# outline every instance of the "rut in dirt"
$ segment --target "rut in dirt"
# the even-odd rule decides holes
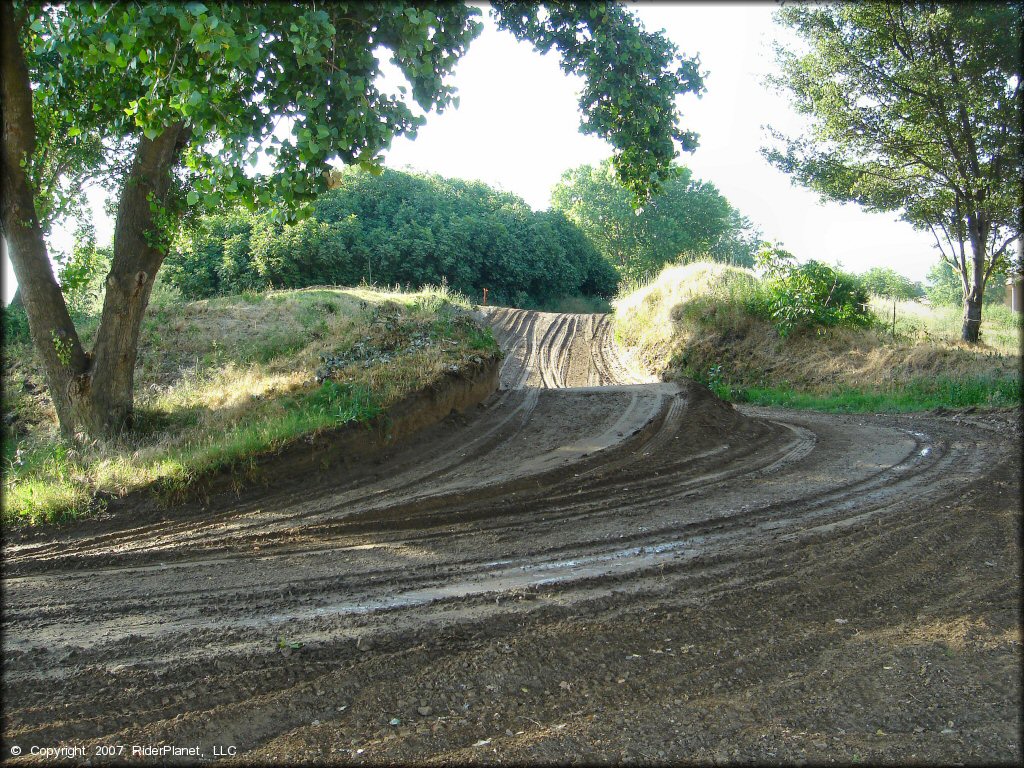
[[[965,485],[1014,461],[1005,438],[962,430],[926,417],[904,427],[896,420],[787,414],[784,419],[756,409],[737,410],[695,383],[658,383],[633,367],[616,347],[608,316],[555,314],[492,307],[486,315],[505,354],[499,390],[471,413],[456,415],[410,439],[384,460],[344,472],[330,470],[252,494],[170,509],[158,519],[133,524],[131,513],[100,524],[83,523],[48,540],[9,542],[4,549],[5,736],[26,741],[189,735],[207,743],[227,731],[252,748],[291,728],[305,715],[258,716],[268,686],[316,704],[300,682],[315,680],[315,671],[282,678],[275,669],[276,639],[283,637],[326,648],[354,641],[377,627],[426,626],[442,612],[451,623],[530,609],[530,602],[507,605],[507,598],[555,585],[566,602],[638,584],[655,572],[689,580],[781,542],[835,536],[871,521],[881,530],[898,525],[907,500],[940,504],[957,497]],[[195,708],[180,675],[205,675],[203,725],[180,715]],[[51,691],[74,680],[67,696],[55,702]],[[744,580],[738,565],[720,579]],[[120,691],[117,704],[102,701],[113,689]]]

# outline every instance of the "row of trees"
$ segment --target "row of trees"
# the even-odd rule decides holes
[[[337,176],[337,188],[316,199],[311,219],[287,225],[272,213],[253,216],[241,210],[204,217],[177,242],[167,263],[169,280],[187,297],[201,297],[250,289],[367,282],[420,285],[443,281],[472,296],[487,286],[495,302],[521,306],[544,304],[565,295],[612,296],[619,281],[656,273],[663,265],[691,255],[752,267],[761,236],[710,183],[694,179],[688,169],[679,166],[639,210],[635,198],[619,180],[610,160],[597,167],[585,165],[567,172],[552,192],[552,211],[534,212],[522,199],[480,183],[386,170],[378,175],[352,169]]]
[[[576,224],[625,278],[634,279],[657,273],[661,267],[686,255],[698,255],[739,266],[753,266],[755,255],[762,242],[761,233],[726,200],[711,183],[694,178],[688,168],[675,166],[659,192],[637,209],[635,199],[617,179],[610,161],[597,166],[585,165],[567,171],[552,192],[552,207]]]
[[[268,214],[254,215],[241,210],[201,218],[174,246],[166,264],[166,277],[188,298],[272,287],[300,287],[317,284],[355,285],[363,281],[381,284],[446,284],[477,299],[486,286],[493,302],[518,306],[540,305],[568,295],[613,296],[619,276],[576,226],[557,211],[535,212],[520,198],[481,183],[387,170],[377,175],[353,168],[339,175],[337,187],[316,199],[311,218],[289,225]]]

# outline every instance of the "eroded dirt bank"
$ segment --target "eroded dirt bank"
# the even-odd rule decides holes
[[[79,526],[52,539],[8,543],[4,550],[4,756],[38,747],[126,748],[119,757],[135,763],[195,762],[193,755],[131,756],[132,746],[195,748],[205,758],[230,762],[679,761],[1020,762],[1020,440],[1014,416],[841,417],[729,407],[700,387],[654,383],[619,358],[605,317],[494,309],[489,317],[507,354],[499,392],[470,414],[449,418],[376,461],[283,480],[264,494],[184,506],[136,524]]]

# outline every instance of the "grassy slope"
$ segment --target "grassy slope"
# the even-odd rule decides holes
[[[96,499],[148,486],[165,491],[184,491],[196,478],[280,447],[296,438],[347,422],[369,420],[391,404],[473,360],[498,354],[493,337],[471,320],[467,301],[437,288],[407,293],[368,289],[316,288],[234,296],[194,302],[156,301],[144,321],[136,380],[137,428],[114,442],[71,445],[61,440],[39,366],[28,344],[8,344],[4,351],[5,433],[3,522],[57,521],[84,514],[97,506]],[[92,335],[95,321],[84,320],[85,336]],[[325,372],[331,375],[322,385],[316,379]]]
[[[874,300],[872,307],[878,323],[870,329],[833,328],[804,331],[782,339],[770,323],[744,309],[746,300],[762,288],[754,272],[707,262],[666,268],[657,278],[616,300],[616,332],[620,342],[633,351],[648,369],[665,377],[684,375],[707,383],[723,397],[760,403],[838,410],[893,411],[976,405],[1019,405],[1021,398],[1020,316],[1014,317],[1003,307],[987,307],[982,328],[984,344],[974,347],[958,342],[959,320],[955,308],[930,308],[910,302],[897,304],[896,335],[891,334],[892,301]]]

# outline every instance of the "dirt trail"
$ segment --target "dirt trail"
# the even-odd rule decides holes
[[[848,416],[732,408],[699,386],[655,383],[619,356],[606,316],[551,314],[496,308],[487,313],[506,355],[499,391],[472,413],[452,416],[374,463],[281,482],[271,489],[161,511],[82,523],[54,537],[8,541],[4,547],[3,756],[31,762],[30,748],[84,747],[86,757],[137,763],[196,762],[191,754],[132,755],[132,747],[197,749],[202,760],[277,761],[721,761],[1020,762],[1020,437],[1014,415]]]

